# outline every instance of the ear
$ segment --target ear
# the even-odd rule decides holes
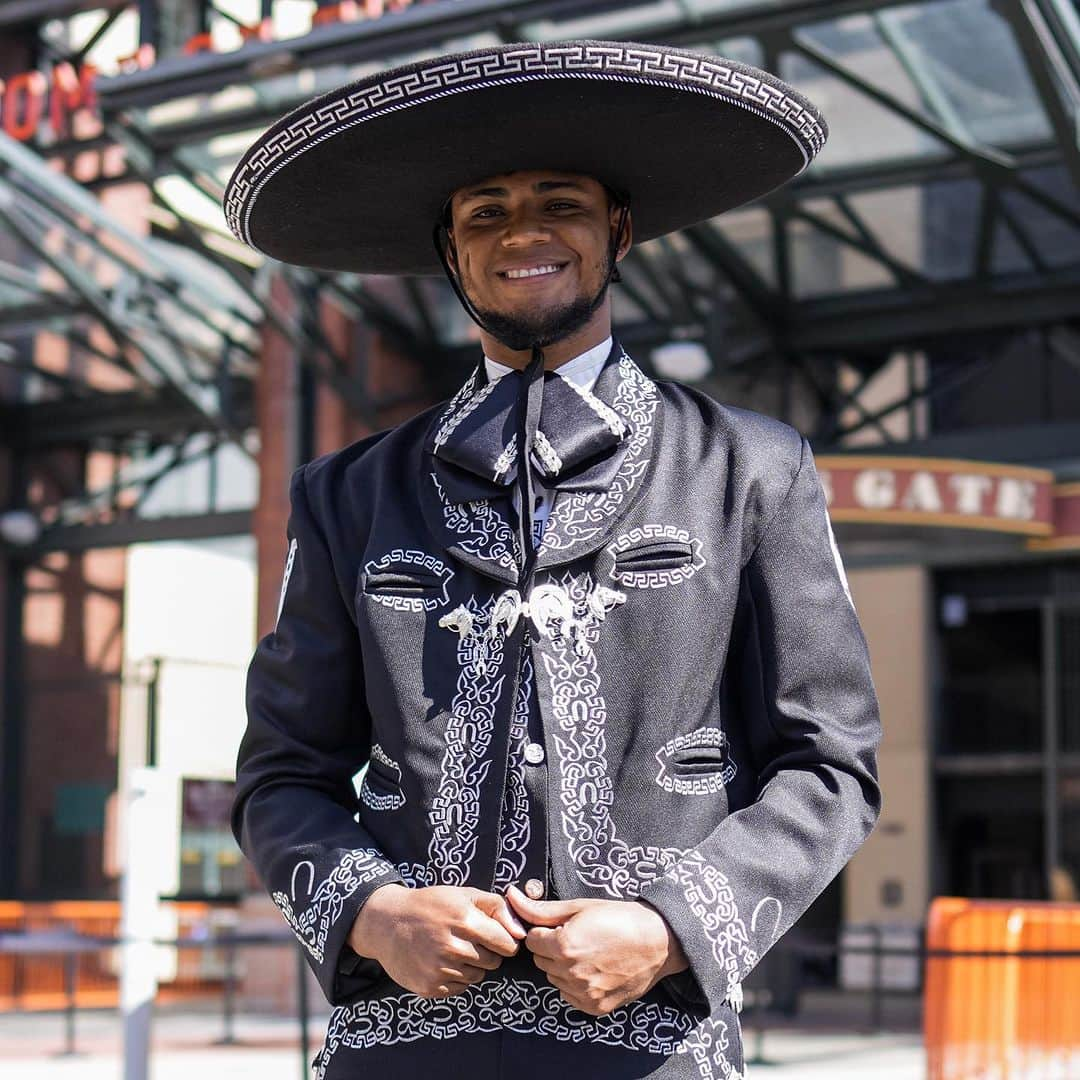
[[[626,217],[619,246],[616,252],[616,262],[621,261],[629,251],[632,245],[633,233],[632,210],[628,209],[626,213]],[[609,219],[612,239],[614,240],[623,208],[618,206],[612,206]]]

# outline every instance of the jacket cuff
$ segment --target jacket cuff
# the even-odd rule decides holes
[[[304,948],[304,954],[330,1006],[342,1005],[346,998],[357,994],[377,981],[378,973],[365,964],[353,974],[342,977],[340,969],[348,937],[357,916],[370,895],[383,884],[404,883],[395,866],[372,848],[346,852],[329,876],[315,891],[306,907],[294,911],[289,896],[277,891],[271,895]]]
[[[351,1001],[374,987],[389,976],[382,964],[373,958],[359,956],[347,942],[348,932],[346,932],[346,940],[342,945],[338,956],[335,975],[333,997],[330,1004],[339,1004]],[[398,883],[405,884],[399,879],[388,878],[377,883],[373,889],[368,893],[368,897],[382,885]],[[352,915],[349,924],[350,929],[363,906],[361,902]]]
[[[723,1003],[738,1010],[741,1006],[741,982],[757,962],[758,956],[751,946],[745,925],[739,917],[726,877],[693,851],[687,857],[641,889],[638,897],[658,910],[678,939],[689,963],[689,970],[674,977],[682,980],[672,985],[673,992],[700,1001],[697,993],[703,994],[711,1014]]]

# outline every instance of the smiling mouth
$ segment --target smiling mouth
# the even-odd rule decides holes
[[[567,264],[546,264],[541,266],[511,269],[497,272],[500,277],[507,280],[521,280],[547,277],[558,273]]]

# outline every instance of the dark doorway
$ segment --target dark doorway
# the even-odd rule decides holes
[[[1044,899],[1074,893],[1078,850],[1074,837],[1078,798],[1074,777],[1080,773],[1080,723],[1077,719],[1080,682],[1080,574],[1074,561],[1045,561],[936,573],[938,669],[934,748],[936,827],[933,891],[938,894],[1005,899]]]
[[[939,781],[939,819],[944,850],[944,891],[950,895],[986,898],[1045,899],[1043,786],[1041,776],[945,776]]]

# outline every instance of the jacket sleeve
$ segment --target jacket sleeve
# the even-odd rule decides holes
[[[867,651],[832,535],[823,492],[808,442],[803,438],[799,469],[742,572],[737,630],[725,677],[738,680],[740,706],[748,722],[763,732],[757,799],[729,815],[702,841],[641,891],[640,897],[661,912],[682,944],[694,979],[713,1008],[727,1000],[739,1008],[742,982],[764,953],[786,932],[848,861],[872,829],[881,808],[876,766],[881,721]]]
[[[366,708],[358,634],[335,575],[328,546],[308,503],[304,468],[293,474],[290,492],[289,549],[275,629],[259,641],[248,670],[246,688],[247,727],[239,749],[232,826],[235,837],[305,949],[306,956],[329,1003],[339,1004],[365,989],[385,973],[375,961],[359,958],[345,943],[361,906],[378,886],[402,880],[394,865],[383,856],[371,834],[354,818],[359,806],[352,778],[370,757],[370,719]]]

